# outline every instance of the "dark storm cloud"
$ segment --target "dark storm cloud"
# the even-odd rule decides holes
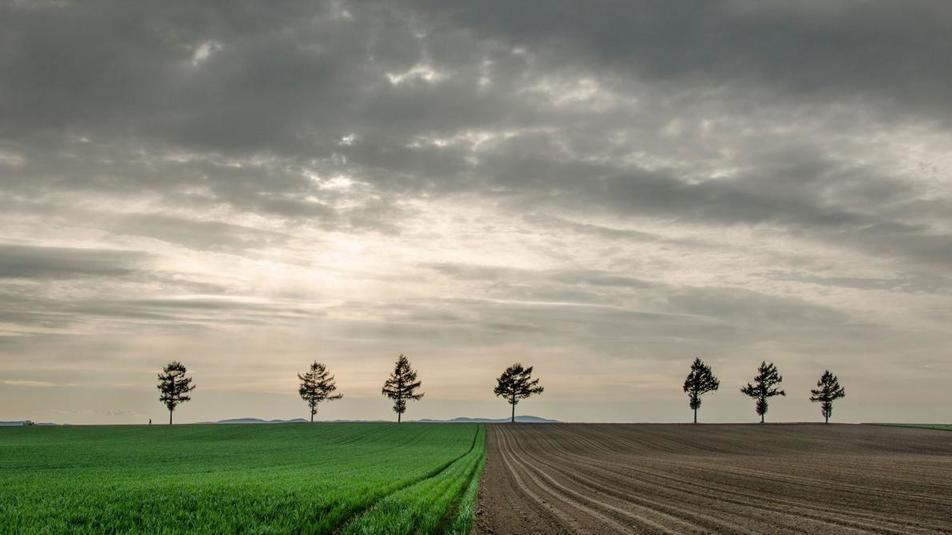
[[[530,280],[540,281],[545,280],[567,284],[615,287],[622,287],[628,289],[650,287],[652,283],[633,277],[624,277],[611,272],[604,272],[592,270],[546,270],[520,269],[498,266],[484,266],[468,264],[439,263],[426,266],[444,275],[462,280],[487,281],[495,281],[500,282],[507,281],[524,283]]]
[[[739,288],[674,288],[664,284],[641,283],[628,297],[638,295],[641,303],[626,299],[608,299],[596,289],[572,287],[561,281],[578,275],[516,272],[507,277],[490,276],[480,288],[484,299],[430,299],[388,303],[349,302],[341,306],[350,311],[362,310],[367,320],[344,325],[341,332],[362,340],[400,339],[419,347],[442,347],[446,344],[481,345],[490,340],[497,344],[522,343],[540,347],[584,347],[598,354],[627,359],[634,353],[643,358],[666,360],[673,355],[715,351],[721,354],[750,354],[764,347],[783,347],[785,351],[836,351],[841,354],[863,355],[869,344],[878,344],[880,348],[901,349],[905,342],[895,329],[858,321],[833,308],[815,305],[798,298],[772,296]],[[864,340],[861,345],[843,340]]]
[[[778,280],[794,281],[841,288],[853,288],[867,290],[881,290],[894,292],[933,295],[934,294],[947,294],[952,291],[952,278],[916,273],[899,273],[890,278],[876,277],[830,277],[806,276],[788,272],[773,272],[765,275]]]
[[[869,127],[945,118],[952,80],[952,10],[945,2],[890,2],[801,3],[718,1],[687,5],[631,2],[462,3],[442,2],[285,4],[280,9],[251,2],[216,4],[94,2],[51,4],[6,3],[2,9],[0,136],[7,164],[0,176],[11,205],[28,197],[41,206],[50,193],[103,195],[118,199],[154,193],[171,205],[201,210],[224,204],[242,211],[306,220],[321,226],[397,230],[394,221],[411,213],[396,200],[472,191],[518,208],[537,205],[584,214],[602,211],[703,224],[777,225],[876,254],[939,266],[951,260],[952,241],[933,222],[949,223],[950,199],[932,196],[887,169],[845,158],[837,145]],[[861,114],[844,113],[833,125],[820,125],[825,139],[771,138],[705,140],[688,133],[659,144],[658,133],[672,117],[693,125],[708,116],[750,110],[733,118],[736,128],[770,128],[857,100],[872,99]],[[187,244],[243,245],[265,237],[242,231],[232,234],[213,221],[178,222],[159,214],[127,217],[115,230],[165,237]],[[624,157],[633,150],[661,153],[667,160],[699,161],[721,151],[717,144],[741,144],[732,177],[711,179],[709,166],[644,165]],[[593,79],[617,99],[600,108],[582,102],[555,104],[547,101],[573,89],[557,83]],[[319,187],[312,176],[343,175],[359,180],[359,192],[341,192]],[[532,92],[540,80],[557,82],[548,95]],[[490,136],[480,143],[453,138],[481,132]],[[625,104],[626,97],[653,103],[647,110]]]
[[[939,0],[902,2],[864,1],[827,2],[819,1],[795,2],[731,0],[680,3],[618,0],[582,3],[568,0],[518,2],[493,1],[472,3],[423,0],[411,3],[445,23],[469,28],[483,37],[504,39],[512,45],[545,52],[551,62],[592,62],[607,70],[686,84],[708,84],[712,89],[724,86],[741,88],[752,84],[788,91],[798,97],[824,99],[860,95],[876,96],[879,105],[915,110],[926,118],[952,119],[946,102],[952,89],[952,71],[948,68],[952,50],[952,4]]]
[[[288,236],[281,233],[216,221],[197,221],[157,214],[135,214],[121,218],[116,224],[122,233],[154,238],[200,250],[243,251],[268,246],[279,246],[285,243]]]
[[[0,244],[0,279],[61,279],[95,277],[112,277],[132,274],[149,257],[146,253],[134,251],[85,249],[58,247],[40,247],[10,244]]]
[[[797,150],[749,147],[744,176],[730,180],[686,181],[677,169],[648,169],[611,159],[603,139],[634,121],[660,124],[660,117],[613,106],[607,111],[549,106],[524,90],[544,76],[593,77],[623,95],[629,78],[695,107],[711,104],[731,108],[755,101],[764,120],[793,113],[803,103],[832,103],[851,95],[874,95],[894,116],[930,119],[947,112],[945,97],[950,91],[948,5],[937,2],[916,2],[901,8],[887,3],[803,4],[715,2],[682,5],[605,2],[589,6],[576,3],[497,5],[489,3],[323,4],[292,3],[279,9],[254,3],[229,4],[228,9],[185,3],[156,6],[99,2],[29,9],[16,2],[4,8],[3,87],[1,136],[29,161],[17,175],[33,177],[34,188],[82,188],[96,185],[118,191],[144,187],[177,198],[194,185],[207,188],[207,203],[226,202],[240,209],[341,224],[332,193],[318,190],[302,171],[355,175],[380,195],[480,191],[545,201],[584,210],[594,205],[631,213],[654,212],[679,219],[731,224],[772,223],[852,229],[903,225],[917,241],[920,230],[899,220],[908,214],[861,216],[847,203],[823,197],[831,186],[848,182],[850,170],[832,159],[822,143]],[[464,145],[413,145],[415,138],[450,137],[463,131],[541,128],[545,133],[522,133],[474,152]],[[867,195],[892,206],[913,196],[905,185],[876,169],[860,169],[864,191],[849,191],[852,203]],[[397,85],[387,80],[422,64],[437,71],[435,84],[413,75]],[[925,236],[908,253],[921,256],[943,239]],[[483,89],[476,81],[489,60],[493,84]],[[194,161],[170,161],[157,156],[186,150]],[[384,225],[385,220],[369,221],[358,211],[357,224]],[[51,148],[62,157],[43,164]],[[859,238],[877,249],[876,237]],[[661,115],[680,103],[661,105]],[[934,210],[950,208],[941,200]]]
[[[530,67],[503,53],[510,46],[524,46],[544,60],[557,55],[562,68],[581,68],[604,62],[614,71],[639,77],[695,76],[682,83],[745,87],[780,84],[802,91],[884,92],[892,106],[933,104],[929,117],[941,112],[952,82],[948,68],[952,9],[945,2],[846,2],[831,6],[816,2],[795,4],[719,1],[681,5],[623,2],[478,3],[428,2],[389,5],[288,3],[280,9],[248,2],[229,3],[226,10],[212,4],[164,3],[160,6],[114,2],[73,3],[61,8],[25,8],[15,2],[4,8],[5,133],[54,133],[60,128],[116,129],[123,134],[157,135],[188,146],[282,151],[286,149],[327,151],[348,129],[450,131],[456,126],[497,125],[514,113],[531,118],[532,110],[498,109],[506,97],[470,87],[471,76],[484,58],[503,63],[500,83],[525,83]],[[407,70],[424,58],[464,80],[449,80],[442,88],[416,82],[389,88],[380,74]],[[214,43],[200,68],[195,68],[196,53],[204,43]]]
[[[97,299],[73,303],[65,310],[75,318],[99,317],[126,320],[147,320],[181,324],[208,325],[213,324],[258,325],[267,325],[305,317],[320,316],[319,312],[293,305],[250,302],[207,298],[177,299],[150,298],[146,299],[103,300]]]

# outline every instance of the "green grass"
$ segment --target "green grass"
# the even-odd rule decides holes
[[[467,510],[470,520],[475,494],[467,492],[474,482],[477,486],[485,455],[485,442],[481,428],[478,435],[474,437],[472,450],[436,476],[421,481],[392,494],[383,499],[349,525],[344,531],[345,535],[356,535],[418,533],[425,534],[448,532],[468,533],[468,525],[456,525],[459,521],[453,513]]]
[[[485,453],[484,434],[480,426],[436,424],[291,424],[283,425],[214,425],[90,427],[43,427],[0,429],[0,533],[330,533],[342,527],[349,533],[464,533],[470,525],[473,503]]]
[[[475,510],[477,502],[477,495],[481,478],[485,465],[486,458],[485,453],[485,447],[484,440],[479,444],[484,453],[480,456],[474,471],[473,475],[462,496],[455,515],[452,519],[449,528],[446,532],[456,535],[469,535],[475,515]]]

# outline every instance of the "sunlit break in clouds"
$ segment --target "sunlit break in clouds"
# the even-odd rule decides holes
[[[952,348],[952,3],[935,2],[492,2],[87,2],[14,0],[0,8],[0,419],[85,423],[140,423],[165,417],[155,389],[156,372],[171,359],[185,362],[198,388],[175,416],[182,423],[236,417],[305,418],[295,376],[317,358],[335,374],[344,399],[322,408],[321,419],[391,419],[390,402],[379,391],[398,354],[407,354],[418,371],[427,397],[412,405],[406,418],[508,417],[509,407],[492,395],[495,377],[514,360],[533,365],[546,393],[519,406],[522,413],[568,421],[687,421],[691,416],[681,386],[693,358],[701,356],[721,378],[721,392],[704,401],[705,421],[751,421],[751,402],[738,391],[764,359],[779,366],[788,396],[769,405],[773,421],[817,419],[808,392],[824,369],[834,370],[850,391],[837,410],[838,421],[948,421]]]

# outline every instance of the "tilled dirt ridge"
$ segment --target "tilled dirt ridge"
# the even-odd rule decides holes
[[[952,533],[952,432],[865,425],[660,425],[588,424],[520,425],[491,425],[488,430],[488,459],[480,491],[475,532],[479,534],[566,533],[888,533]]]

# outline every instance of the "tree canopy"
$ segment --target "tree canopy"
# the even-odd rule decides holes
[[[514,413],[516,404],[521,400],[536,394],[541,394],[544,390],[543,386],[539,386],[539,379],[532,379],[533,366],[523,368],[522,364],[517,362],[505,370],[497,380],[497,384],[493,391],[497,396],[506,398],[507,402],[512,405],[512,409],[511,422],[514,422]]]
[[[417,391],[423,383],[417,379],[417,371],[412,369],[406,355],[400,354],[395,364],[394,370],[386,381],[382,389],[382,394],[388,397],[394,401],[393,410],[398,414],[398,423],[401,421],[402,415],[406,410],[408,400],[420,400],[425,394]]]
[[[837,377],[828,370],[825,370],[817,384],[817,389],[811,389],[811,394],[810,401],[821,403],[821,413],[825,419],[825,423],[828,423],[829,419],[832,415],[833,406],[833,402],[837,399],[845,397],[845,389],[839,383]]]
[[[693,423],[697,424],[697,411],[701,405],[701,396],[706,393],[716,391],[719,387],[719,381],[717,377],[713,375],[711,368],[698,357],[692,364],[691,369],[685,380],[683,387],[684,392],[688,393],[689,399],[689,405],[694,414],[694,419]]]
[[[299,394],[307,404],[310,410],[310,421],[313,422],[318,409],[318,404],[323,401],[337,400],[343,398],[342,394],[333,394],[337,389],[334,376],[328,372],[325,364],[315,361],[310,366],[307,372],[297,375],[301,382],[299,389]]]
[[[777,395],[786,396],[785,392],[777,387],[782,381],[782,377],[773,363],[766,363],[764,360],[758,369],[758,373],[754,380],[753,384],[749,383],[741,389],[742,392],[756,401],[755,406],[756,413],[761,416],[761,423],[764,423],[765,418],[768,408],[768,399]]]
[[[172,413],[179,404],[190,401],[189,393],[195,389],[195,385],[192,384],[192,378],[186,376],[187,370],[184,364],[177,361],[172,361],[164,367],[162,372],[158,374],[158,378],[159,382],[157,387],[160,392],[159,400],[169,409],[169,424],[172,425]]]

